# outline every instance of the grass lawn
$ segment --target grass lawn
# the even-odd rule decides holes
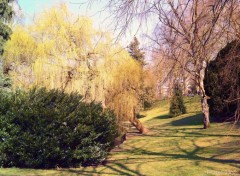
[[[185,99],[188,114],[173,118],[168,118],[168,100],[156,103],[152,109],[142,112],[142,118],[140,119],[150,131],[148,135],[139,135],[131,133],[127,136],[127,140],[119,148],[115,148],[111,153],[108,159],[108,163],[104,166],[66,169],[44,170],[22,169],[12,168],[6,169],[0,168],[0,175],[87,175],[143,175],[150,176],[154,175],[159,176],[203,176],[207,175],[228,176],[240,176],[240,128],[229,123],[211,124],[211,128],[204,130],[203,128],[200,104],[200,100],[197,96]]]

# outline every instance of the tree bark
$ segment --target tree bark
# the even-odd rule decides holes
[[[210,127],[209,111],[209,107],[207,103],[207,99],[209,99],[205,96],[203,97],[201,97],[202,110],[203,114],[204,129],[206,129]]]
[[[188,89],[187,78],[185,76],[183,82],[184,87],[184,91],[183,91],[185,96],[189,95],[188,94]]]
[[[204,86],[205,70],[206,66],[204,62],[203,65],[203,66],[201,70],[198,79],[199,77],[199,85],[201,96],[201,101],[203,116],[204,129],[206,129],[210,127],[209,109],[209,107],[207,101],[210,98],[206,95]]]
[[[129,120],[131,124],[135,127],[136,127],[136,128],[141,134],[145,134],[149,132],[149,130],[143,126],[141,122],[139,122],[141,121],[137,119],[136,114],[136,110],[137,109],[133,108],[133,118],[132,118]]]
[[[130,121],[133,126],[137,128],[136,129],[142,134],[145,134],[149,132],[149,130],[143,126],[141,122],[136,118],[132,119]]]
[[[185,70],[183,69],[185,68],[182,68],[182,72],[183,84],[183,92],[186,97],[188,94],[188,83],[187,74]]]

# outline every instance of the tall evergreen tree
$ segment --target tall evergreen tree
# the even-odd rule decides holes
[[[144,109],[151,107],[152,101],[153,103],[154,92],[153,87],[148,87],[150,86],[145,85],[144,81],[146,77],[145,77],[143,68],[146,64],[144,58],[145,58],[145,54],[140,47],[140,44],[137,38],[135,36],[133,40],[128,47],[128,51],[129,53],[132,57],[134,59],[141,65],[142,69],[141,83],[139,95],[139,101],[140,105],[139,106]]]
[[[139,46],[140,44],[137,38],[135,36],[132,42],[131,42],[128,48],[130,49],[128,51],[132,57],[136,60],[143,66],[145,65],[144,58],[144,53],[140,48]]]
[[[13,10],[12,6],[10,4],[15,0],[0,0],[0,55],[1,53],[2,55],[5,42],[9,39],[12,32],[11,28],[6,24],[11,21],[12,18],[14,13]]]

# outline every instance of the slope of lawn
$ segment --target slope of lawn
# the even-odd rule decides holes
[[[240,176],[240,128],[229,123],[216,124],[212,123],[210,128],[206,130],[202,130],[202,118],[200,110],[200,99],[197,97],[185,98],[188,113],[179,117],[171,118],[168,117],[168,106],[169,102],[166,100],[155,103],[153,108],[141,113],[142,117],[140,120],[149,128],[150,132],[146,135],[140,135],[136,133],[131,129],[126,141],[121,145],[112,151],[105,166],[66,169],[46,170],[20,169],[14,168],[4,169],[0,169],[0,175],[87,175],[141,175],[172,176],[176,175],[183,176],[189,175],[190,176],[197,175],[195,176],[216,175],[227,176],[229,175]]]

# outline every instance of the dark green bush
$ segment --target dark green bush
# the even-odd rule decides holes
[[[177,85],[174,89],[173,95],[171,99],[170,106],[169,115],[172,117],[179,116],[177,115],[185,114],[186,112],[186,108],[183,101],[183,94],[181,89],[180,89]]]
[[[47,91],[44,87],[40,89],[33,89],[28,92],[18,91],[10,96],[0,96],[0,166],[5,167],[43,168],[64,167],[75,167],[80,165],[84,166],[89,165],[94,165],[98,164],[106,158],[107,152],[112,145],[117,134],[114,114],[110,111],[103,109],[100,104],[90,103],[85,103],[80,101],[82,97],[76,93],[67,94],[58,90]]]
[[[144,110],[145,110],[152,107],[152,102],[148,101],[144,101]]]
[[[3,72],[1,66],[0,67],[0,89],[3,90],[10,91],[11,83],[11,81],[9,77],[3,74]]]
[[[211,98],[208,100],[210,116],[216,121],[221,121],[234,120],[235,113],[237,110],[237,104],[240,103],[239,101],[233,101],[239,99],[240,85],[240,56],[239,58],[240,50],[240,46],[239,41],[234,41],[227,44],[218,54],[215,60],[209,63],[207,67],[206,72],[204,83],[206,94]]]

